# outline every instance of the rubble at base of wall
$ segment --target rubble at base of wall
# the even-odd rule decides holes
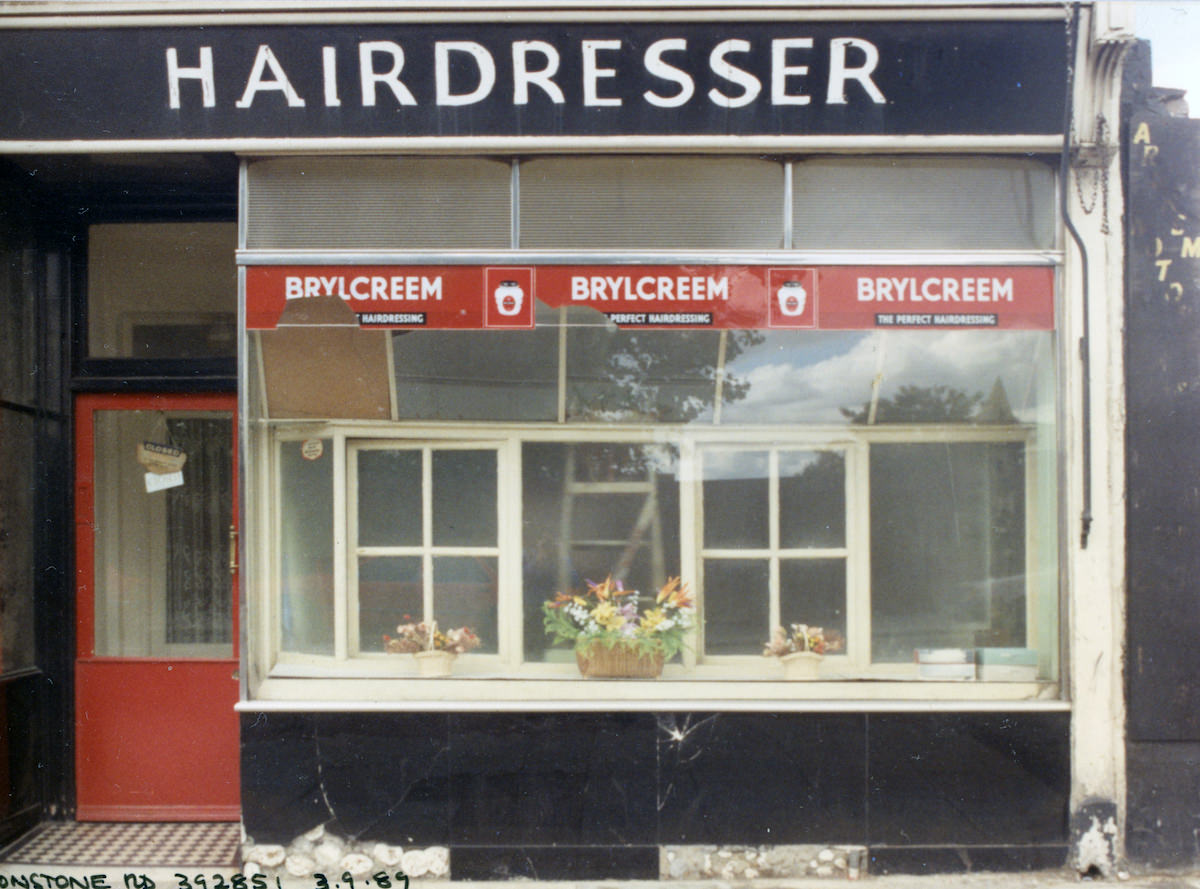
[[[301,886],[311,887],[313,875],[321,873],[331,875],[330,882],[338,881],[342,874],[348,874],[355,879],[371,879],[372,885],[385,888],[388,883],[403,885],[402,878],[406,875],[411,879],[421,878],[446,879],[450,873],[449,848],[436,846],[425,848],[403,847],[372,841],[360,842],[343,839],[318,826],[285,845],[246,842],[242,848],[243,872],[248,876],[261,873],[271,878],[279,878],[280,885],[287,886],[292,880],[302,880]]]
[[[377,842],[349,841],[317,827],[287,844],[259,844],[249,839],[242,847],[243,871],[248,877],[260,873],[284,889],[292,885],[311,889],[314,874],[327,874],[331,883],[340,882],[343,874],[387,889],[388,882],[396,889],[403,885],[403,877],[442,880],[451,878],[451,853],[447,847],[409,848]],[[659,879],[679,881],[698,880],[741,880],[799,878],[857,879],[867,874],[867,847],[848,845],[780,845],[776,846],[716,845],[680,845],[659,847]]]
[[[865,846],[788,845],[766,846],[723,846],[685,845],[661,847],[660,852],[660,878],[675,880],[749,880],[763,878],[824,877],[839,879],[856,879],[866,874],[867,850]]]

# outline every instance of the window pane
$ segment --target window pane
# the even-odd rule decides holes
[[[779,458],[780,546],[786,548],[842,547],[845,543],[845,460],[843,454],[831,452],[782,451]]]
[[[597,312],[579,309],[571,311],[571,320],[582,319],[582,326],[571,325],[568,334],[567,361],[567,420],[575,421],[689,422],[705,414],[711,417],[718,363],[720,333],[707,331],[630,331],[594,325]]]
[[[324,156],[261,159],[249,162],[246,210],[249,248],[316,249],[397,249],[508,248],[511,244],[511,168],[508,163],[479,158],[355,157]]]
[[[768,453],[761,451],[714,451],[706,451],[703,456],[703,541],[706,548],[750,548],[763,549],[769,546],[769,486]]]
[[[232,590],[229,569],[229,531],[232,520],[232,421],[230,415],[194,416],[150,410],[104,410],[94,413],[95,641],[97,655],[130,657],[187,656],[232,657]],[[166,479],[139,461],[139,445],[144,442],[180,447],[186,455],[181,484],[150,489],[150,482]]]
[[[413,449],[379,450],[362,449],[357,452],[358,476],[358,546],[419,546],[422,542],[422,451]]]
[[[680,574],[678,452],[671,446],[618,443],[569,444],[559,443],[526,443],[522,451],[524,569],[525,657],[531,660],[544,660],[550,640],[543,631],[541,605],[558,591],[582,590],[587,580],[598,582],[609,576],[623,581],[626,588],[657,591],[667,577]]]
[[[436,450],[432,456],[433,500],[433,546],[495,546],[497,541],[497,453],[493,450]]]
[[[795,623],[819,626],[827,631],[834,630],[845,639],[847,630],[846,613],[846,568],[844,559],[785,559],[780,561],[780,621],[785,628]]]
[[[315,439],[308,442],[284,441],[279,446],[281,589],[281,645],[284,650],[329,655],[334,653],[333,493],[332,450],[330,440]]]
[[[383,650],[383,635],[394,635],[398,624],[423,620],[423,598],[422,559],[418,556],[404,557],[359,557],[358,564],[359,647],[361,652],[377,652]]]
[[[870,461],[871,508],[872,652],[875,661],[910,661],[916,648],[996,646],[1022,647],[1026,646],[1025,509],[1025,444],[1019,443],[945,443],[872,445]]]
[[[541,327],[532,331],[414,331],[393,335],[397,407],[400,419],[487,420],[553,420],[557,417],[558,335],[554,327]]]
[[[90,226],[88,234],[88,356],[95,358],[172,359],[230,357],[236,356],[237,286],[235,255],[237,236],[235,223],[121,223]]]
[[[494,557],[435,557],[434,562],[434,616],[441,631],[465,626],[471,629],[479,636],[481,645],[475,650],[481,653],[495,653],[498,649],[498,560]]]
[[[793,247],[804,249],[860,248],[868,241],[874,249],[1049,249],[1055,245],[1056,195],[1054,171],[1049,165],[1034,160],[1011,158],[834,158],[807,160],[795,164],[793,175]]]
[[[783,246],[783,166],[777,162],[744,158],[715,158],[611,156],[539,158],[523,162],[520,168],[521,248],[530,249],[773,249]]]
[[[1052,332],[1012,330],[922,331],[857,332],[769,332],[742,344],[742,351],[727,361],[727,380],[736,380],[738,397],[732,401],[727,387],[720,420],[723,425],[773,423],[872,424],[895,423],[1052,423],[1054,399],[1054,341]]]
[[[769,564],[767,560],[739,560],[711,559],[704,562],[703,613],[705,654],[712,655],[759,654],[770,635],[769,622]]]
[[[229,569],[229,534],[232,523],[232,422],[230,418],[176,418],[167,421],[169,440],[189,456],[184,468],[186,484],[165,491],[167,560],[166,583],[166,640],[167,644],[230,643],[232,638],[232,576]]]

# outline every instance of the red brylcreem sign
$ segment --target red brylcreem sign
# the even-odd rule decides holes
[[[587,307],[603,314],[618,327],[669,329],[816,329],[833,330],[944,328],[1050,329],[1054,327],[1054,270],[1050,267],[1000,266],[804,266],[728,265],[448,266],[253,266],[246,271],[246,324],[249,329],[320,325],[405,329],[532,329],[536,304]]]

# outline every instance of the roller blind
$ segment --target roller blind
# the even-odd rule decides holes
[[[511,166],[506,162],[477,158],[354,157],[326,156],[266,159],[250,162],[247,173],[247,245],[253,249],[383,249],[416,250],[509,248],[511,240]]]
[[[967,249],[1049,249],[1055,246],[1055,177],[1050,167],[1036,160],[1005,158],[941,158],[830,158],[796,162],[793,175],[793,248],[808,250],[829,249]]]
[[[781,163],[751,158],[725,158],[611,156],[535,158],[520,164],[521,247],[527,249],[604,250],[671,249],[776,249],[782,247],[784,175]]]

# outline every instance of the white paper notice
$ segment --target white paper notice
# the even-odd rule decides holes
[[[151,493],[179,486],[184,485],[183,471],[174,472],[162,474],[151,472],[145,473],[145,483],[147,492]]]

